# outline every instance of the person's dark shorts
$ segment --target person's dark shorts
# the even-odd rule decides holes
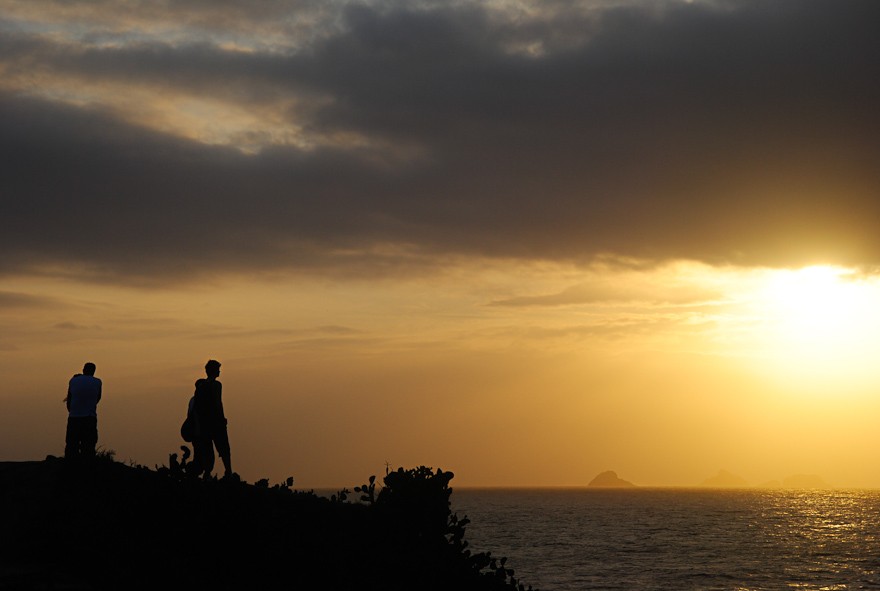
[[[65,441],[65,457],[90,456],[94,456],[96,445],[98,440],[97,423],[97,417],[69,417],[68,420]]]
[[[230,447],[226,425],[222,425],[215,428],[212,436],[212,440],[219,456],[222,458],[229,458],[231,453],[230,451]]]

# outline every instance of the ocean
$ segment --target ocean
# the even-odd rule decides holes
[[[465,538],[474,552],[489,551],[495,557],[508,557],[507,565],[521,582],[543,591],[605,590],[649,591],[722,590],[740,591],[880,589],[880,491],[848,491],[657,489],[604,490],[594,489],[452,489],[452,510],[470,519]]]

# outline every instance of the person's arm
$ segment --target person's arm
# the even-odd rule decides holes
[[[102,393],[102,382],[99,378],[97,384],[97,396],[96,403],[101,401]]]

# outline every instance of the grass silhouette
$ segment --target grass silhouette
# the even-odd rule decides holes
[[[51,457],[42,462],[0,462],[0,496],[6,515],[0,547],[0,589],[208,589],[437,590],[525,590],[505,561],[486,552],[472,553],[465,538],[467,519],[450,512],[451,473],[422,466],[388,472],[379,488],[374,477],[354,491],[361,494],[359,501],[349,501],[347,488],[329,498],[293,488],[293,478],[272,486],[266,478],[252,484],[235,479],[201,480],[187,472],[188,447],[180,458],[172,453],[168,465],[152,469],[116,462],[108,451],[87,463],[75,463]]]

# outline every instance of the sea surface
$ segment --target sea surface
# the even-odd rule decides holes
[[[506,557],[518,580],[543,591],[604,590],[829,590],[880,589],[880,491],[815,491],[668,489],[601,490],[593,489],[452,489],[452,511],[471,520],[465,536],[474,552],[489,551],[495,557]]]

